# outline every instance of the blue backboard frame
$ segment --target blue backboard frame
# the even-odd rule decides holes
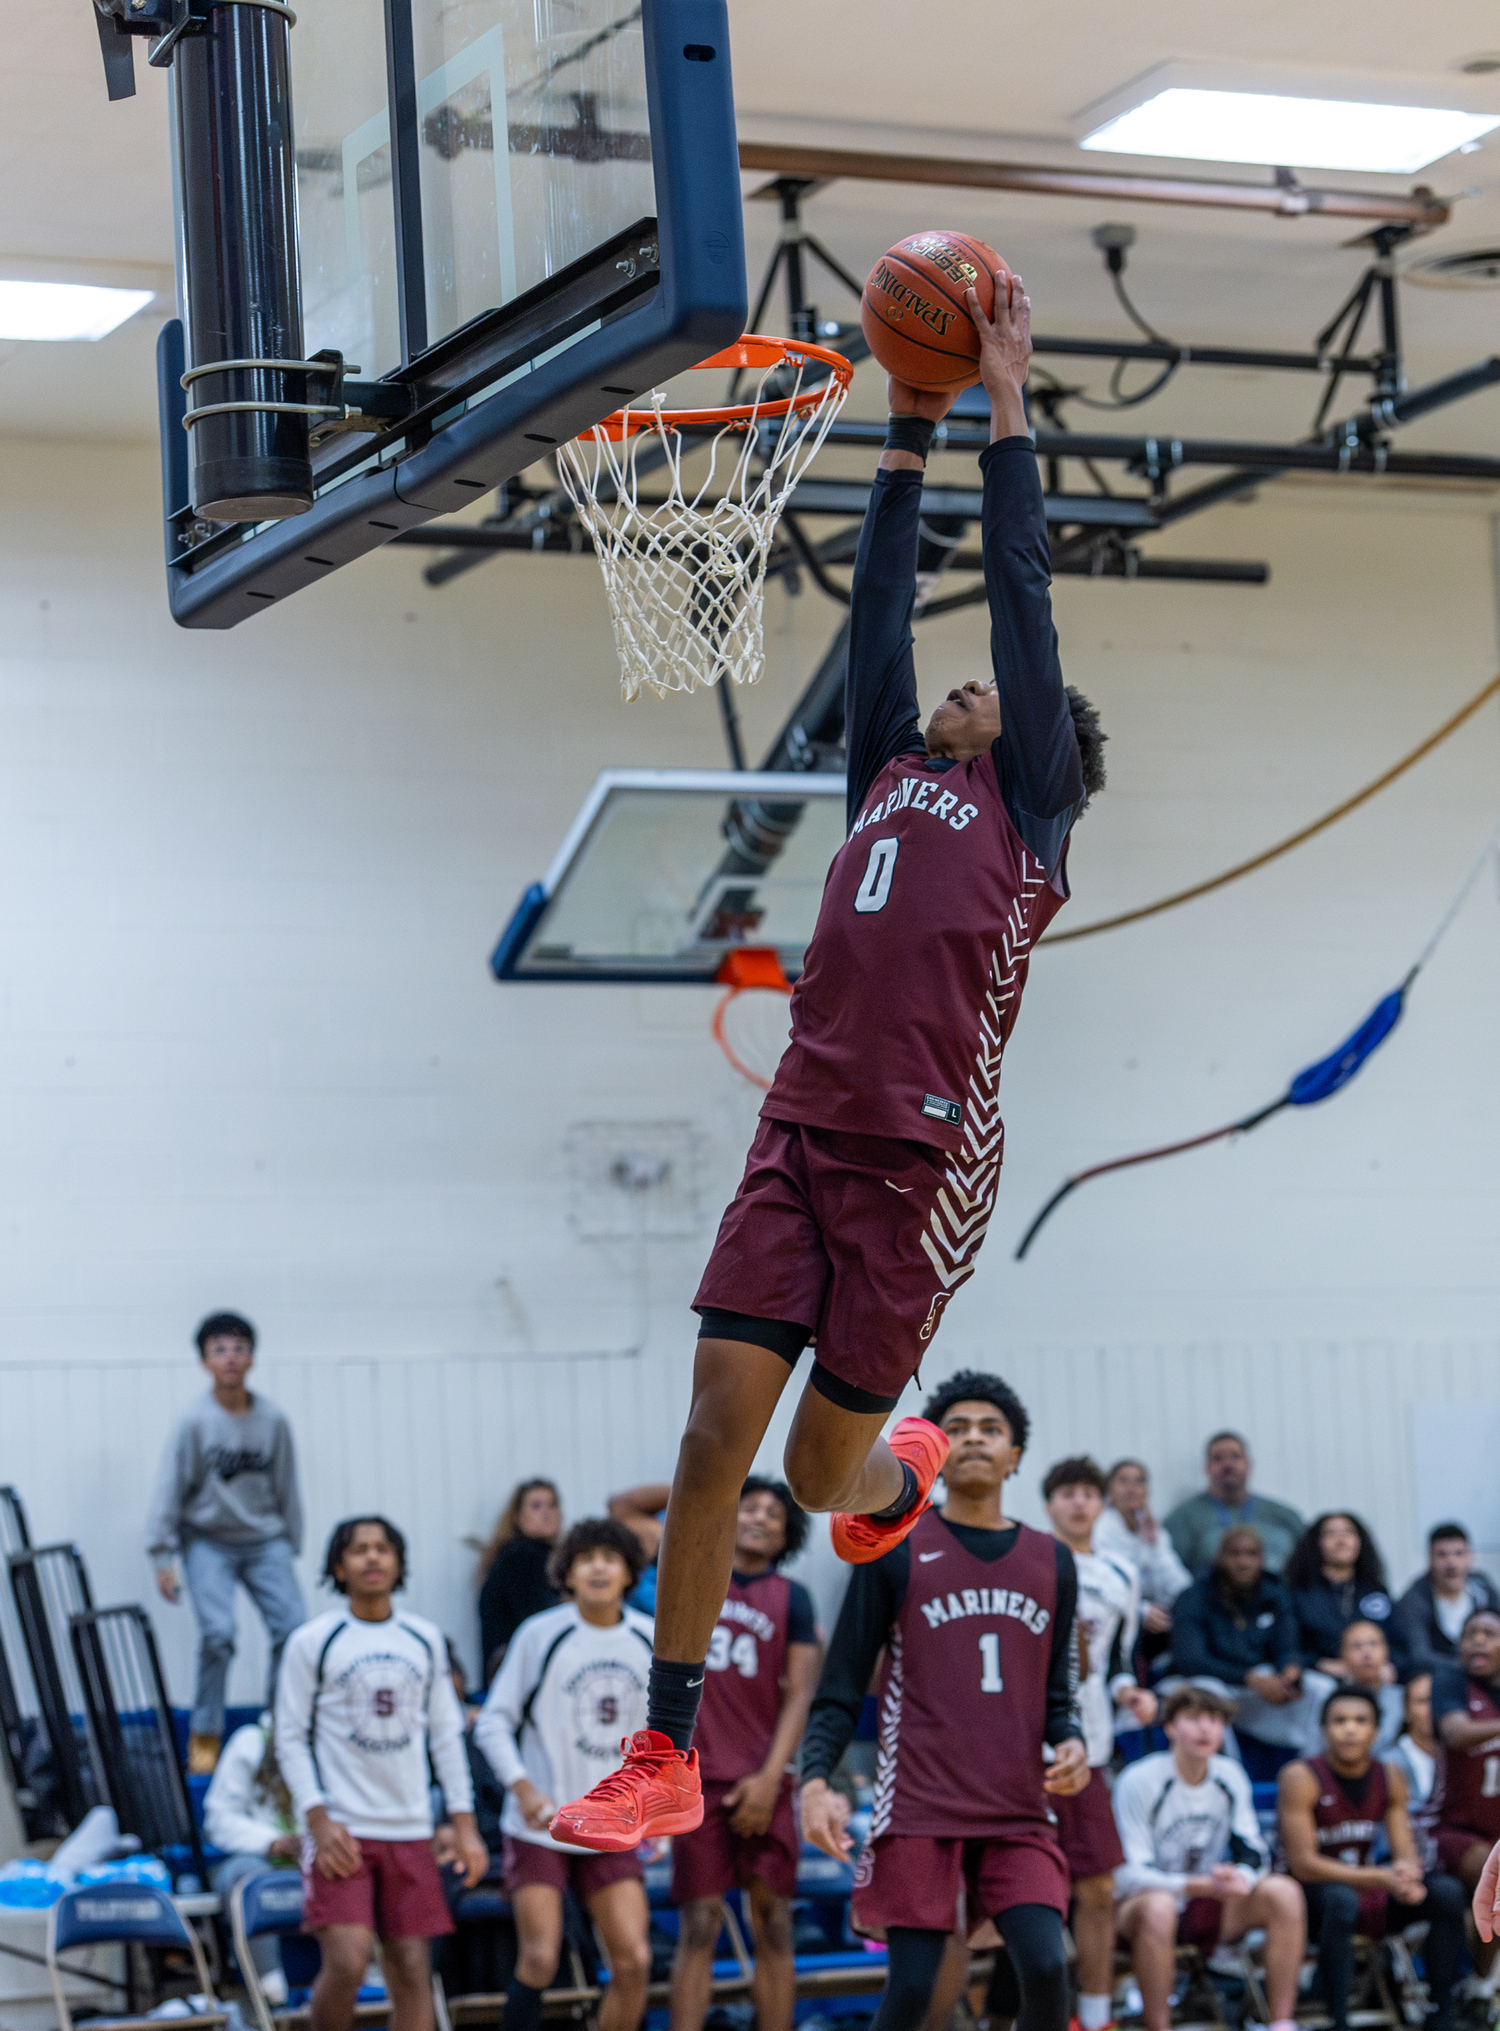
[[[643,0],[642,20],[656,213],[654,232],[659,264],[655,286],[561,352],[486,397],[482,385],[467,396],[476,406],[393,444],[380,462],[330,484],[308,513],[253,529],[225,529],[201,541],[189,507],[182,325],[172,319],[157,346],[167,574],[172,618],[184,626],[226,629],[316,583],[409,528],[463,508],[643,391],[691,367],[741,335],[748,311],[742,216],[726,0]],[[562,275],[500,314],[516,318],[518,354],[489,338],[481,356],[495,381],[512,372],[518,357],[548,352],[566,330],[568,277]],[[384,377],[393,389],[420,388],[424,361],[440,355],[451,376],[461,332]],[[561,291],[557,323],[547,326],[549,291]]]

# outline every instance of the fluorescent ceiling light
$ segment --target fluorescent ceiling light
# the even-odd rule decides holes
[[[59,283],[0,279],[0,341],[100,340],[151,301],[154,291]]]
[[[1414,172],[1500,125],[1500,115],[1430,107],[1393,105],[1238,91],[1171,87],[1107,122],[1081,140],[1082,148],[1120,153],[1338,170],[1402,173]]]

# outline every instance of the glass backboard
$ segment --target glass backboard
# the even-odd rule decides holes
[[[829,864],[847,835],[843,775],[704,771],[612,770],[602,773],[544,877],[525,892],[492,957],[492,971],[502,981],[711,982],[734,949],[773,948],[788,979],[797,977],[817,916]]]
[[[180,329],[164,332],[160,366],[169,568],[174,616],[187,625],[228,627],[414,525],[466,505],[626,401],[739,337],[747,311],[726,0],[304,0],[290,42],[306,356],[335,351],[345,360],[344,414],[315,430],[313,511],[280,523],[227,526],[193,521],[184,485]]]

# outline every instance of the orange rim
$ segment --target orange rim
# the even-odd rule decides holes
[[[790,996],[791,986],[783,982],[780,988],[769,982],[750,985],[730,985],[715,1008],[711,1026],[715,1041],[734,1070],[762,1091],[770,1092],[774,1080],[765,1077],[746,1064],[735,1051],[726,1034],[724,1020],[729,1004],[742,993],[749,991],[782,992]]]
[[[846,393],[852,382],[853,365],[844,355],[813,343],[750,334],[698,364],[694,370],[765,370],[786,362],[815,361],[830,368],[834,379]],[[746,428],[762,419],[775,419],[816,407],[828,398],[828,384],[821,383],[793,397],[715,407],[670,409],[660,412],[660,422],[677,428],[711,425]],[[626,407],[609,415],[582,436],[599,435],[616,442],[656,425],[657,412]]]

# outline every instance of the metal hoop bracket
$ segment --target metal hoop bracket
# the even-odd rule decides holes
[[[183,428],[188,431],[197,423],[209,417],[227,413],[281,413],[307,415],[330,415],[346,417],[349,412],[342,405],[239,401],[208,405],[190,410],[181,419]]]
[[[262,370],[291,372],[333,378],[350,370],[342,363],[325,360],[301,361],[251,358],[220,361],[191,368],[180,376],[180,384],[185,390],[195,381],[208,376],[235,371]]]

